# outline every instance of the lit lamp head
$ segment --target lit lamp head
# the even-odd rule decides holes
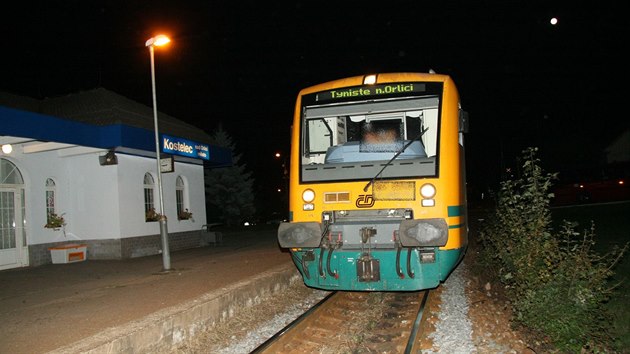
[[[164,45],[170,42],[170,40],[167,36],[163,35],[158,35],[154,37],[153,37],[146,41],[145,46],[149,47],[160,46]]]

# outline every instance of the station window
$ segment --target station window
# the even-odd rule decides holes
[[[188,199],[186,186],[186,182],[182,176],[178,176],[176,180],[176,201],[178,220],[185,220],[190,218],[192,214],[190,212],[188,206]]]
[[[155,185],[153,176],[149,173],[145,173],[144,178],[144,201],[145,221],[149,222],[152,221],[156,221],[160,218],[155,209],[154,198],[154,191]]]
[[[45,192],[47,223],[50,223],[53,216],[56,212],[55,208],[56,202],[56,185],[55,181],[51,178],[47,178],[45,184],[45,188],[46,186]]]

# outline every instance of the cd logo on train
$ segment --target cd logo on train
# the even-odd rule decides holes
[[[359,195],[359,196],[356,200],[355,204],[357,208],[369,208],[373,206],[374,204],[374,199],[373,195],[369,194],[365,194],[367,195]]]

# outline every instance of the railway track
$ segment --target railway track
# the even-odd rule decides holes
[[[404,293],[390,292],[386,293],[372,292],[334,292],[253,351],[252,353],[302,353],[347,352],[408,353],[416,352],[423,315],[429,291]]]

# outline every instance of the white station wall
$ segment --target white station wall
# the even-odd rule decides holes
[[[168,230],[168,233],[198,230],[206,223],[205,200],[203,166],[175,162],[175,172],[162,173],[163,198]],[[144,203],[144,173],[149,173],[153,176],[155,184],[154,195],[154,203],[156,211],[159,211],[159,193],[157,187],[158,182],[156,161],[154,159],[118,154],[118,182],[120,195],[124,196],[125,202],[120,204],[120,214],[119,218],[122,226],[120,231],[121,237],[133,237],[160,233],[158,222],[145,222]],[[194,214],[192,219],[179,221],[177,217],[176,196],[176,180],[179,175],[183,178],[186,187],[184,193],[188,210]]]
[[[154,194],[156,210],[159,209],[159,200],[155,159],[129,155],[117,154],[118,165],[103,166],[99,165],[99,155],[103,155],[108,151],[72,156],[62,156],[62,150],[25,154],[19,149],[15,149],[10,159],[19,169],[25,181],[25,197],[28,245],[71,240],[85,240],[114,239],[159,234],[159,222],[145,222],[144,205],[144,174],[148,172],[153,175],[155,182]],[[199,230],[206,223],[203,166],[175,162],[175,172],[162,174],[163,180],[164,201],[169,233]],[[56,211],[64,217],[67,224],[65,229],[56,230],[44,228],[46,221],[46,204],[45,195],[47,178],[52,178],[56,184]],[[176,210],[176,176],[182,176],[186,185],[187,207],[193,214],[193,219],[178,221]]]

